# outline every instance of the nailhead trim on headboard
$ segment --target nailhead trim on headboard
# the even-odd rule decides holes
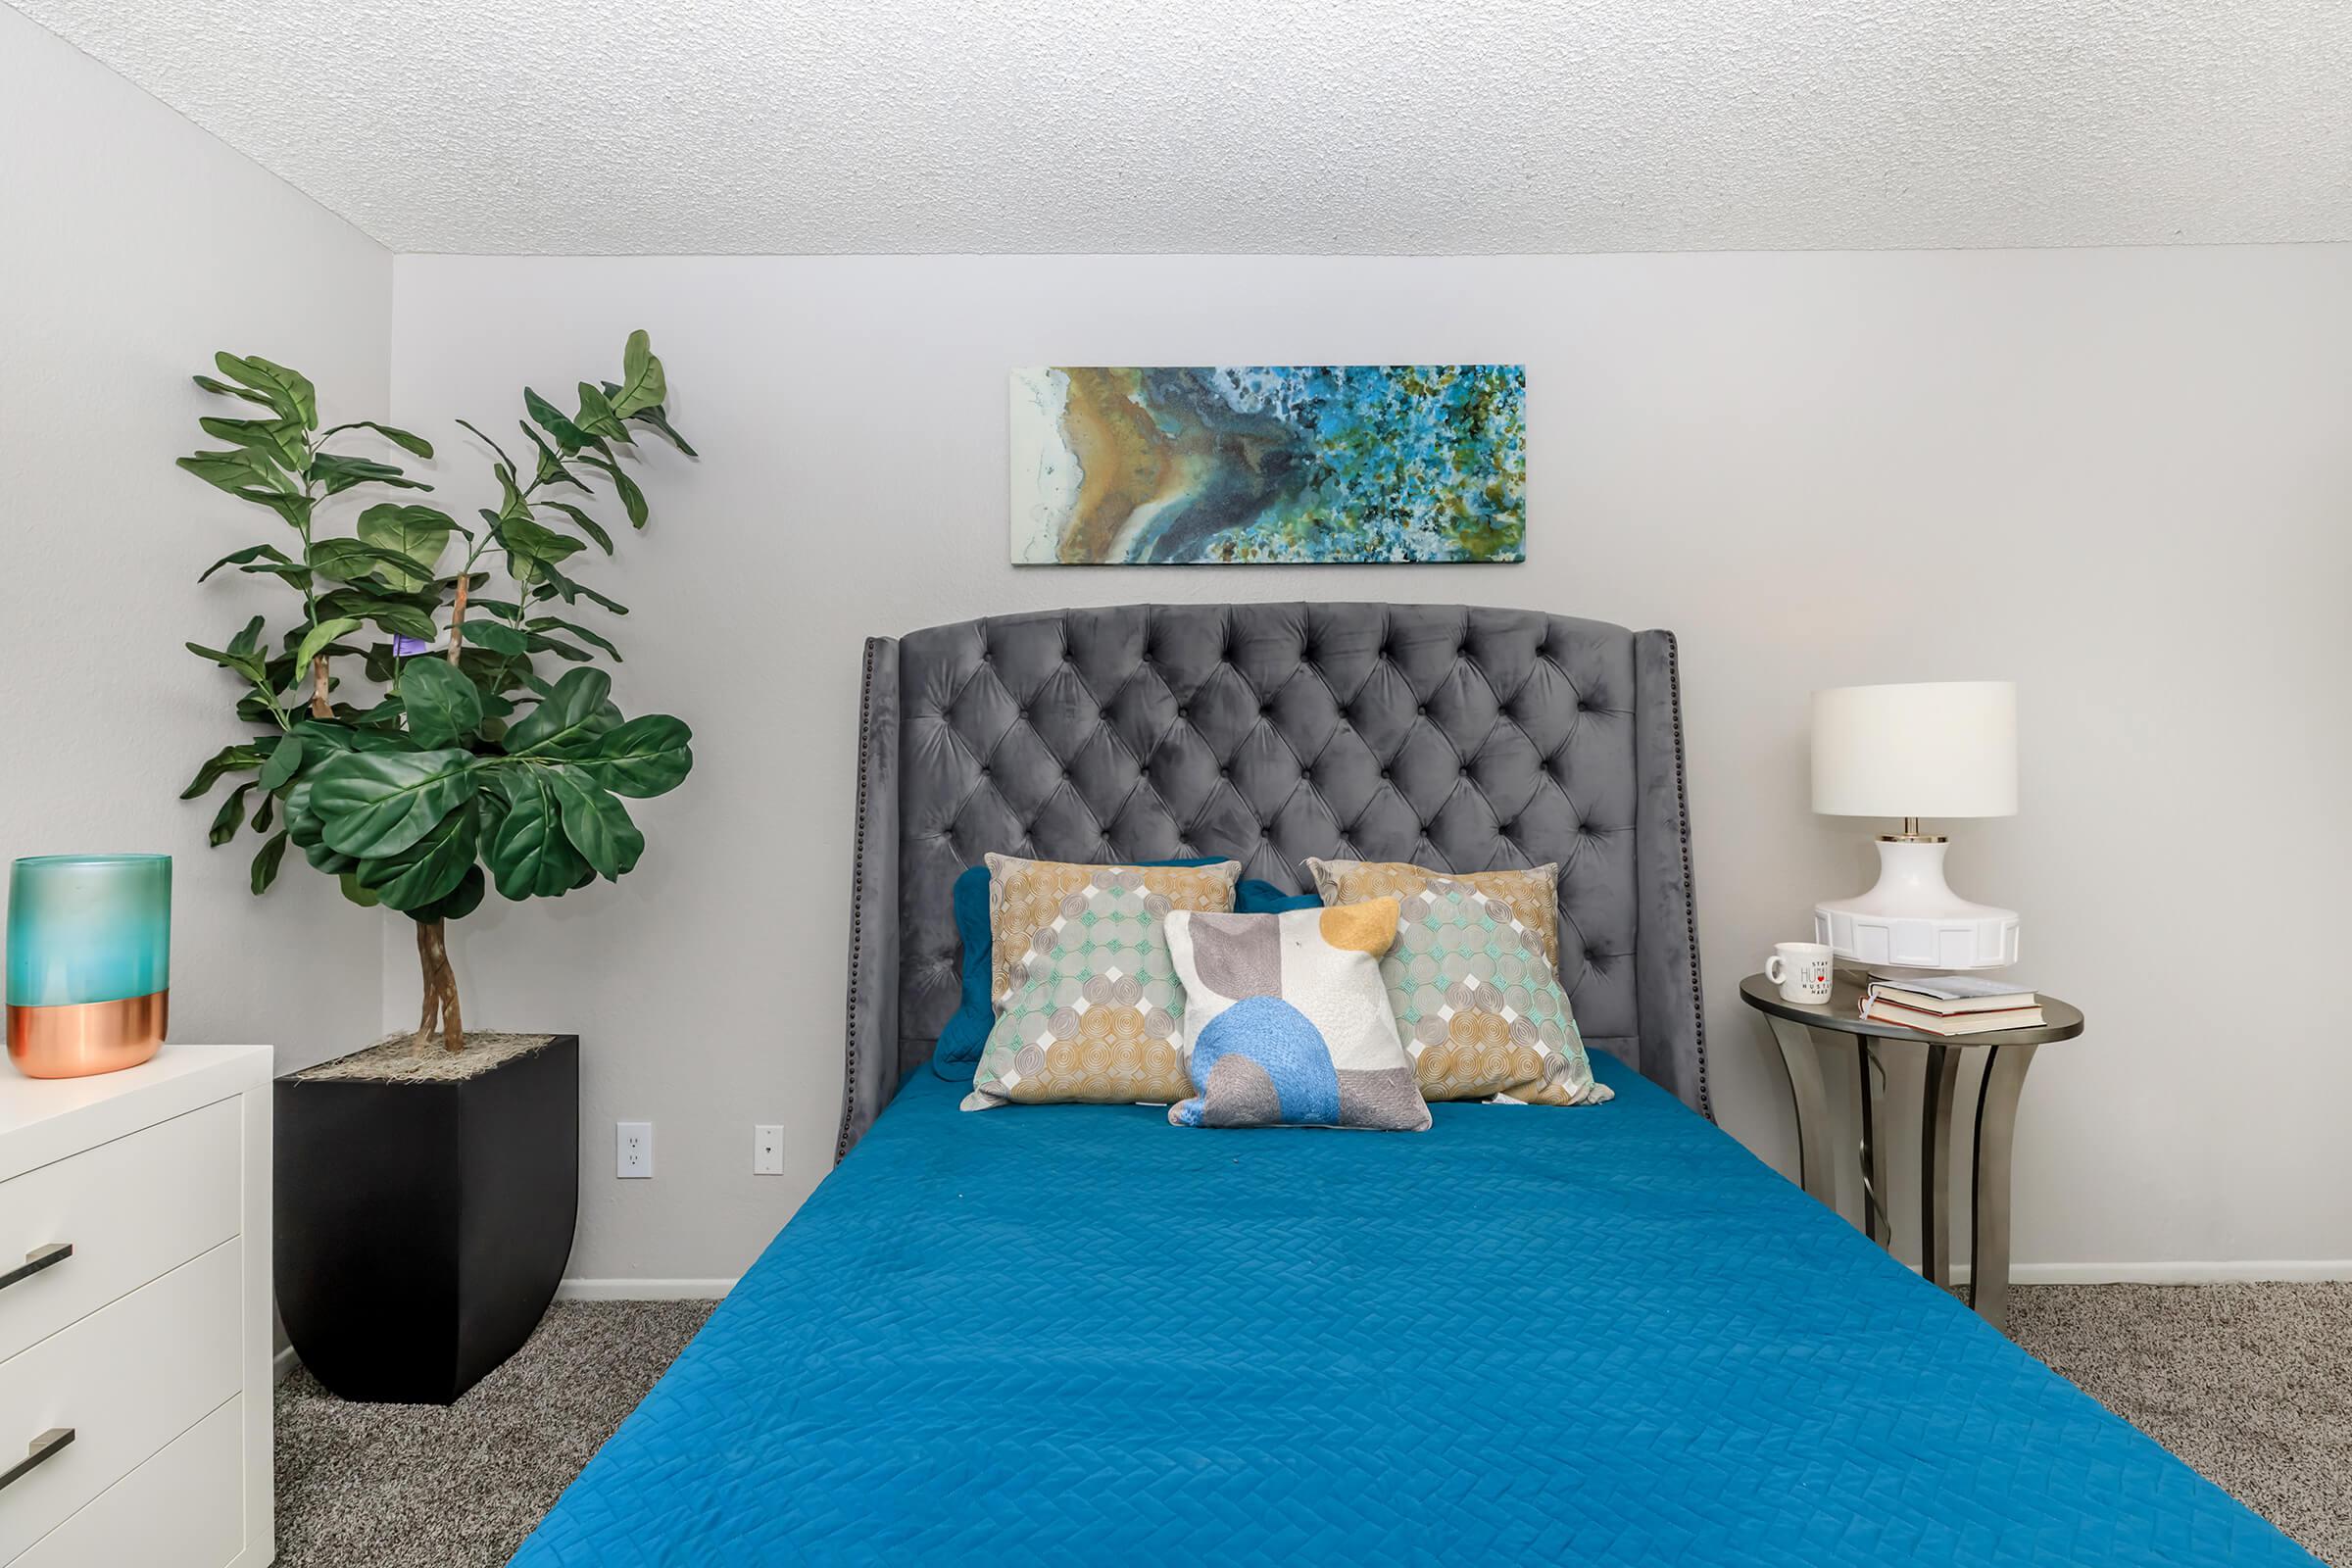
[[[865,902],[866,836],[869,801],[871,738],[866,720],[871,713],[877,643],[869,638],[864,647],[859,697],[859,728],[849,976],[849,1002],[846,1019],[845,1059],[848,1085],[855,1086],[858,1080],[859,994],[858,982],[863,936],[863,912]],[[854,1094],[845,1094],[843,1114],[837,1137],[836,1163],[846,1156],[852,1142]]]

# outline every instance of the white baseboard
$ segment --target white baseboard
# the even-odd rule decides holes
[[[277,1348],[272,1359],[272,1385],[285,1381],[300,1364],[294,1348],[290,1345]]]
[[[2016,1263],[2011,1270],[2012,1284],[2034,1285],[2134,1283],[2179,1285],[2246,1282],[2352,1282],[2352,1259],[2336,1260],[2126,1261]],[[1971,1275],[1967,1264],[1954,1268],[1955,1282],[1966,1283]]]
[[[558,1287],[557,1299],[579,1301],[630,1300],[716,1299],[724,1298],[737,1282],[731,1278],[564,1278]]]

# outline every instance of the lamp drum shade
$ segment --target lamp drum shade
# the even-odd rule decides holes
[[[1812,789],[1815,813],[1888,818],[1946,818],[2013,815],[2018,810],[2018,759],[2015,685],[2004,680],[1855,686],[1814,692],[1812,702]]]
[[[8,1051],[18,1069],[32,1077],[77,1077],[134,1066],[151,1058],[162,1044],[168,1023],[172,861],[166,855],[39,856],[15,860],[10,876],[6,985]]]

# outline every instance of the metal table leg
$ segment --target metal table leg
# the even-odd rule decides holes
[[[1891,1224],[1886,1205],[1887,1178],[1885,1152],[1876,1136],[1874,1071],[1881,1072],[1872,1040],[1856,1038],[1857,1084],[1856,1089],[1860,1141],[1858,1150],[1862,1186],[1863,1229],[1868,1238],[1883,1247],[1891,1247]]]
[[[1950,1223],[1951,1131],[1961,1051],[1940,1043],[1927,1047],[1921,1128],[1921,1175],[1922,1275],[1931,1283],[1942,1288],[1950,1284]]]
[[[2037,1047],[2032,1044],[1990,1047],[1979,1097],[1975,1136],[1972,1233],[1972,1305],[1987,1322],[2005,1331],[2011,1246],[2011,1170],[2016,1109],[2026,1074]]]
[[[1800,1024],[1777,1017],[1767,1019],[1781,1053],[1792,1091],[1799,1146],[1800,1184],[1807,1194],[1835,1210],[1837,1200],[1824,1081],[1811,1030]]]

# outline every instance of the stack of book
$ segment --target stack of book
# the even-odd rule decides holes
[[[2036,1026],[2044,1021],[2036,993],[2019,989],[2014,982],[1960,975],[1895,976],[1873,973],[1861,1003],[1861,1015],[1870,1020],[1893,1023],[1937,1036],[1959,1036]]]

